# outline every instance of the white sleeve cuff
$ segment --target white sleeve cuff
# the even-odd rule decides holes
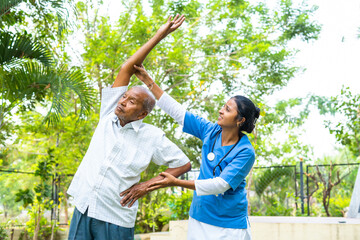
[[[160,98],[157,102],[157,106],[158,106],[168,114],[176,121],[181,125],[185,124],[184,123],[185,116],[186,110],[183,106],[174,99],[171,96],[164,92]]]
[[[215,195],[223,193],[229,189],[230,189],[230,185],[223,179],[221,177],[217,177],[212,179],[199,180],[195,180],[195,184],[196,192],[198,196],[207,195]]]

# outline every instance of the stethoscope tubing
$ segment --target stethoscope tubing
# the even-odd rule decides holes
[[[238,140],[226,154],[222,157],[218,163],[213,169],[213,175],[215,178],[215,171],[218,166],[220,168],[220,172],[222,172],[222,169],[220,165],[221,163],[226,157],[235,147],[239,142],[242,136],[241,137],[240,135]],[[214,149],[218,136],[221,132],[223,130],[219,130],[216,135],[215,138],[214,142],[212,146],[211,153],[213,153]]]

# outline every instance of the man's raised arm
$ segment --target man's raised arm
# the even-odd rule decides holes
[[[167,21],[148,42],[143,45],[143,46],[123,64],[112,86],[113,87],[128,86],[131,76],[136,72],[134,65],[141,65],[144,60],[151,50],[163,39],[169,34],[177,29],[182,24],[185,19],[183,15],[179,17],[179,14],[177,14],[174,19],[170,16]]]

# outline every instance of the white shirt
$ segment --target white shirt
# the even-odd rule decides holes
[[[216,195],[224,192],[230,189],[230,185],[226,181],[220,177],[215,177],[217,178],[200,180],[195,180],[195,185],[196,191],[198,196],[207,195]],[[158,106],[168,114],[176,121],[183,126],[186,112],[186,109],[179,103],[166,93],[164,92],[157,103]]]
[[[144,123],[140,120],[129,123],[122,128],[117,117],[114,112],[118,101],[122,95],[126,92],[127,87],[120,87],[116,88],[103,88],[101,105],[100,118],[98,125],[94,133],[88,149],[76,173],[67,192],[74,197],[74,203],[77,209],[83,214],[88,207],[88,216],[97,219],[117,225],[129,228],[134,227],[138,205],[137,201],[131,208],[121,206],[120,202],[121,198],[119,194],[123,191],[129,188],[140,180],[140,173],[145,170],[151,161],[159,165],[165,165],[171,168],[176,168],[184,165],[190,161],[181,150],[165,136],[164,132],[154,126]]]

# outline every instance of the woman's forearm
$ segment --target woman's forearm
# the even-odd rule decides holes
[[[193,180],[188,180],[176,179],[175,183],[174,181],[175,186],[186,188],[190,189],[195,190],[195,181]]]
[[[143,82],[147,85],[149,89],[153,94],[157,100],[159,100],[163,94],[164,92],[155,82],[151,77],[146,77],[148,78],[143,79]]]

